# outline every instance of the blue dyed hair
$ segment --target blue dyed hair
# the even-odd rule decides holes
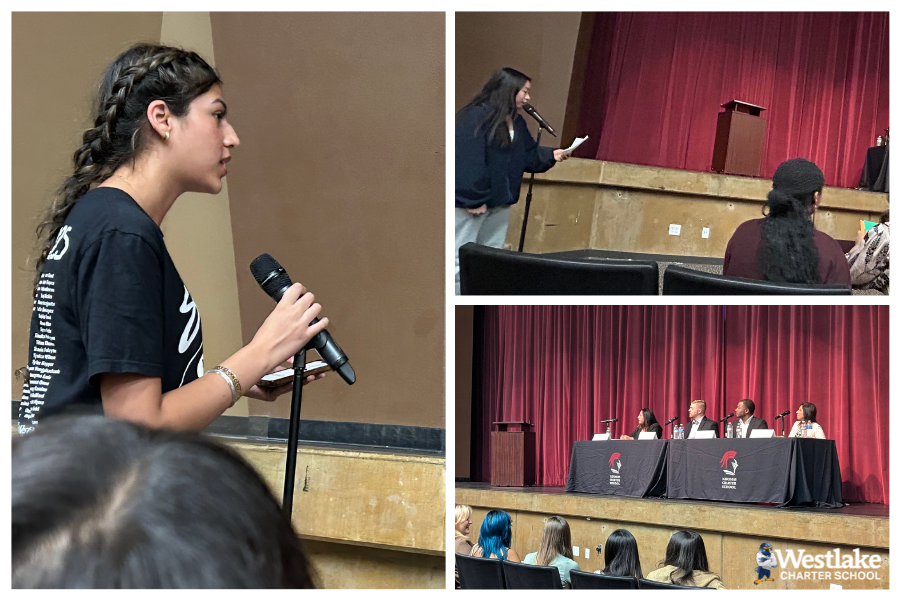
[[[494,554],[504,560],[506,559],[507,550],[511,545],[511,520],[509,514],[501,510],[491,510],[485,517],[481,526],[478,543],[482,550],[484,557],[489,557]]]

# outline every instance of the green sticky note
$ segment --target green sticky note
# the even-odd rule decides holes
[[[865,220],[863,222],[864,224],[865,232],[868,232],[870,229],[878,224],[877,222],[873,222]]]

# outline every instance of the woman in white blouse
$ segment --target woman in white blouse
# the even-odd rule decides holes
[[[816,421],[816,408],[814,404],[806,402],[800,405],[796,413],[796,420],[792,427],[789,437],[801,437],[800,426],[802,422],[811,422],[812,428],[810,437],[814,437],[818,439],[827,439],[823,429]]]

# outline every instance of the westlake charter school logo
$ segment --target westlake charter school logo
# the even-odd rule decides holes
[[[787,550],[773,549],[770,543],[766,542],[760,545],[759,551],[756,555],[756,568],[757,578],[753,583],[757,585],[765,581],[775,581],[771,576],[771,569],[781,568],[779,577],[782,581],[793,580],[851,581],[874,580],[881,580],[878,571],[882,566],[882,557],[875,554],[861,554],[860,548],[854,548],[850,553],[837,548],[823,554],[810,554],[804,549],[791,549]]]
[[[720,460],[720,465],[724,473],[731,477],[722,477],[722,489],[736,489],[737,480],[736,475],[736,471],[738,464],[736,457],[737,455],[735,451],[730,450],[725,452]]]
[[[621,486],[620,473],[622,463],[620,459],[621,455],[619,452],[614,452],[609,459],[609,466],[611,471],[610,478],[610,485],[617,486]]]

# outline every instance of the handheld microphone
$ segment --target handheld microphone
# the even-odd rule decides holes
[[[539,123],[539,125],[548,131],[552,136],[557,137],[555,130],[545,121],[531,104],[525,103],[522,108]]]
[[[603,420],[599,422],[602,424],[603,423],[613,423],[618,422],[618,419],[614,418],[614,419]]]
[[[718,421],[720,423],[721,423],[728,420],[730,418],[734,416],[734,413],[730,413]]]
[[[776,419],[779,418],[783,418],[783,417],[788,415],[791,411],[790,410],[786,410],[775,417]]]
[[[666,421],[665,425],[668,425],[676,421],[679,417],[677,414],[676,416]]]
[[[277,302],[281,300],[284,293],[292,284],[291,279],[282,266],[268,254],[262,254],[251,262],[250,269],[257,282],[267,294]],[[326,330],[322,330],[307,344],[306,349],[315,349],[324,361],[349,384],[355,383],[355,373],[348,361],[347,356]],[[320,319],[316,318],[310,324],[316,324]]]

